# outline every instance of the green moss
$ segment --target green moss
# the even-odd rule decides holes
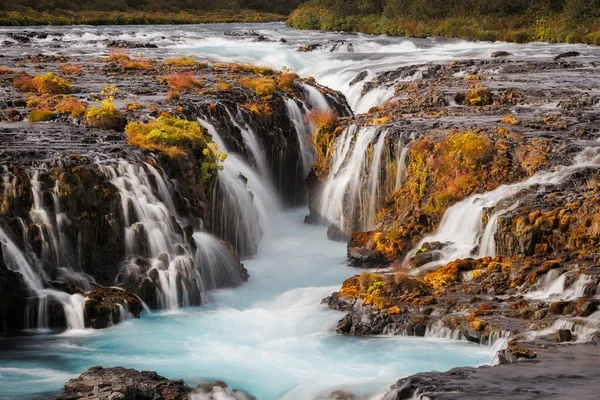
[[[57,118],[57,114],[51,111],[45,110],[34,110],[36,111],[31,111],[27,119],[31,122],[43,122],[55,120]]]

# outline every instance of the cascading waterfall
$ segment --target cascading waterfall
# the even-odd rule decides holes
[[[449,207],[444,214],[436,233],[427,236],[421,240],[414,250],[421,248],[425,242],[438,242],[446,244],[444,248],[437,251],[439,256],[437,260],[410,271],[414,274],[449,263],[453,260],[470,257],[480,244],[482,237],[485,237],[485,249],[490,251],[487,255],[484,250],[479,252],[480,257],[495,255],[495,243],[492,243],[495,230],[491,228],[487,235],[484,229],[482,218],[485,209],[494,207],[518,193],[535,185],[556,185],[572,174],[583,169],[600,167],[600,147],[596,146],[586,148],[576,156],[573,164],[551,171],[538,172],[524,181],[499,187],[486,193],[473,195]],[[517,206],[513,203],[505,212]],[[406,257],[415,253],[411,250]],[[494,254],[490,250],[494,248]],[[494,220],[490,219],[492,225]]]
[[[405,166],[401,165],[406,159],[406,148],[401,137],[396,145],[391,145],[391,131],[385,127],[350,125],[333,143],[334,148],[329,175],[321,188],[317,199],[319,216],[327,222],[336,224],[344,232],[369,230],[375,228],[377,211],[383,203],[401,184],[404,179]]]
[[[3,262],[10,270],[20,273],[27,288],[33,296],[29,298],[26,313],[26,319],[27,327],[31,329],[47,329],[52,327],[50,308],[53,304],[57,304],[62,308],[68,329],[84,329],[83,303],[87,300],[79,294],[71,295],[51,288],[46,285],[47,277],[39,267],[40,263],[33,254],[25,254],[0,226],[0,243]],[[33,259],[37,262],[32,262],[28,259]]]
[[[191,221],[178,215],[172,195],[174,191],[173,183],[166,179],[164,172],[147,163],[133,163],[123,160],[101,164],[101,168],[114,186],[119,190],[125,234],[125,246],[128,259],[119,278],[124,283],[134,275],[141,274],[157,282],[157,299],[159,308],[176,309],[182,306],[198,305],[207,290],[241,283],[242,279],[237,268],[238,262],[227,248],[209,234],[200,231],[200,226],[193,226]],[[135,264],[138,257],[143,257],[149,260],[149,266]],[[158,189],[154,190],[153,182]]]
[[[199,119],[200,124],[205,127],[220,150],[227,152],[227,157],[223,163],[223,170],[219,172],[217,179],[217,187],[213,194],[212,215],[213,220],[211,226],[218,227],[218,231],[214,232],[217,236],[229,241],[240,254],[252,254],[256,252],[258,244],[273,218],[277,217],[281,209],[280,203],[270,182],[270,177],[257,173],[240,155],[230,152],[217,131],[211,123],[203,119]]]
[[[304,176],[308,175],[310,169],[316,160],[316,157],[314,149],[311,143],[311,133],[307,126],[305,119],[306,111],[303,111],[295,100],[291,98],[287,98],[285,99],[288,117],[292,122],[298,138],[302,160],[302,171]],[[304,105],[301,106],[305,109]]]

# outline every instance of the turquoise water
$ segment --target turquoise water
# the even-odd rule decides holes
[[[214,292],[210,304],[173,313],[156,313],[101,331],[72,331],[60,334],[40,334],[26,338],[0,339],[0,399],[23,399],[44,398],[59,391],[64,383],[93,365],[129,367],[157,371],[168,378],[182,378],[190,385],[213,380],[224,380],[233,388],[245,390],[262,400],[281,399],[309,399],[324,391],[342,387],[361,394],[372,394],[384,390],[401,377],[421,371],[446,370],[456,366],[489,364],[493,357],[491,348],[440,339],[391,337],[355,338],[335,334],[335,323],[344,315],[319,304],[321,299],[336,290],[344,279],[361,271],[344,265],[346,245],[326,240],[325,228],[305,225],[301,222],[307,210],[296,210],[282,214],[262,242],[259,256],[245,262],[251,277],[248,283],[239,288]]]

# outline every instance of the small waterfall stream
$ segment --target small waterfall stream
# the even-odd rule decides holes
[[[478,252],[479,257],[495,255],[495,242],[493,238],[495,231],[495,222],[499,216],[517,206],[514,201],[510,207],[491,217],[488,223],[490,227],[489,231],[483,226],[482,217],[485,209],[496,206],[502,201],[510,198],[521,191],[537,185],[556,185],[572,174],[583,169],[600,167],[600,148],[594,143],[592,147],[588,147],[575,157],[574,163],[570,166],[565,166],[552,171],[539,172],[524,181],[508,185],[504,185],[483,194],[475,194],[453,205],[447,209],[436,232],[423,238],[414,250],[421,248],[425,242],[438,242],[447,244],[443,249],[439,250],[440,256],[438,260],[431,262],[411,271],[412,274],[417,274],[421,271],[437,267],[458,259],[471,257],[479,245],[483,244]],[[411,250],[407,257],[415,253]]]
[[[344,232],[372,230],[375,226],[377,221],[377,213],[383,203],[401,185],[405,175],[405,164],[409,144],[402,138],[393,139],[389,128],[377,126],[362,126],[353,124],[346,128],[333,144],[334,151],[331,161],[330,173],[320,189],[317,200],[319,216],[326,222],[335,224]]]

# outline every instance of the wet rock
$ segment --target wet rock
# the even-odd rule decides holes
[[[420,249],[416,252],[414,257],[410,258],[411,264],[416,268],[420,267],[431,262],[439,260],[442,256],[440,251],[449,245],[449,243],[433,242],[425,242]]]
[[[323,45],[318,43],[314,43],[316,44],[312,44],[304,45],[300,46],[297,50],[299,52],[311,52],[320,48],[324,46]]]
[[[28,292],[20,274],[9,270],[3,261],[2,246],[0,243],[0,333],[22,330],[25,326],[25,312],[27,305]]]
[[[572,340],[572,334],[570,330],[568,329],[561,329],[556,331],[556,338],[557,342],[568,342]]]
[[[124,399],[155,399],[188,400],[189,389],[182,380],[169,380],[159,375],[155,372],[143,371],[138,371],[121,367],[108,368],[92,367],[77,378],[66,383],[63,391],[57,400],[93,399],[103,400]]]
[[[359,82],[363,81],[368,75],[368,71],[363,71],[359,73],[349,82],[350,87],[351,86],[352,86]]]
[[[158,46],[157,45],[152,43],[134,42],[122,40],[111,40],[106,43],[106,46],[110,48],[126,48],[130,49],[139,48],[158,48]]]
[[[350,238],[350,234],[341,229],[337,224],[331,224],[328,228],[327,232],[327,236],[329,240],[343,242],[347,242]]]
[[[130,317],[135,318],[139,318],[143,309],[142,304],[138,297],[134,294],[125,290],[116,288],[101,288],[84,294],[88,299],[84,304],[84,310],[85,326],[97,329],[102,329],[118,323]]]
[[[575,51],[569,51],[560,54],[555,57],[555,60],[558,60],[564,58],[577,57],[583,55],[579,52]]]
[[[503,57],[512,56],[512,53],[505,51],[496,51],[492,53],[491,56],[493,58]]]

